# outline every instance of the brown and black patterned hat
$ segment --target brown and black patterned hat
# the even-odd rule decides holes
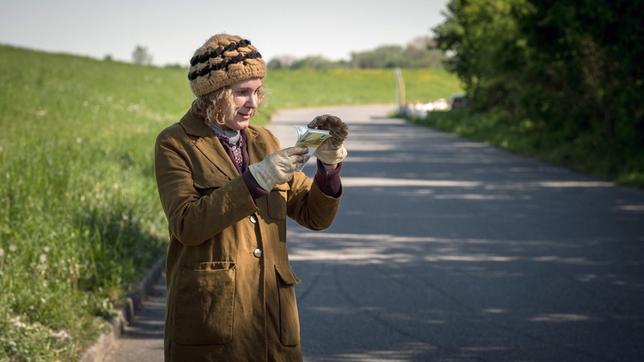
[[[198,97],[212,92],[225,86],[229,86],[238,82],[254,78],[264,78],[266,70],[265,64],[256,48],[249,41],[238,36],[226,34],[216,34],[210,38],[199,48],[195,52],[190,61],[190,67],[188,76],[193,93]]]

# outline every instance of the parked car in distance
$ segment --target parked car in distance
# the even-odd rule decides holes
[[[452,109],[462,108],[466,106],[467,106],[468,101],[467,96],[463,94],[458,94],[460,95],[456,95],[451,98],[450,107]]]

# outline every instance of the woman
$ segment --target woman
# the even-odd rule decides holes
[[[299,281],[290,268],[286,242],[286,216],[311,229],[319,230],[328,227],[334,219],[341,195],[339,172],[346,153],[343,142],[347,134],[346,125],[335,116],[318,116],[308,126],[330,130],[333,137],[323,143],[316,151],[318,167],[314,182],[295,169],[302,164],[307,148],[293,147],[280,150],[277,139],[265,128],[251,126],[250,122],[263,98],[262,80],[265,74],[265,65],[259,53],[248,41],[236,36],[216,34],[194,53],[188,77],[192,90],[197,98],[190,109],[180,121],[161,132],[155,146],[155,170],[161,202],[169,224],[170,242],[167,253],[166,272],[168,291],[165,332],[165,361],[297,361],[302,359],[297,306],[293,287]]]

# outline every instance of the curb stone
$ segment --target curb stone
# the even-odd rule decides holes
[[[124,332],[126,325],[130,324],[135,316],[136,312],[140,310],[142,302],[150,292],[155,283],[161,275],[165,261],[165,255],[158,259],[135,288],[128,293],[124,303],[115,311],[115,315],[111,323],[111,332],[101,335],[96,342],[83,352],[78,360],[81,362],[101,362]]]

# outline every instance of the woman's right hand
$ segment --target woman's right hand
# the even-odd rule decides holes
[[[269,191],[276,185],[290,181],[292,179],[294,171],[304,162],[304,157],[309,150],[305,147],[290,147],[271,154],[265,157],[262,161],[249,166],[249,170],[257,182],[264,190]]]

